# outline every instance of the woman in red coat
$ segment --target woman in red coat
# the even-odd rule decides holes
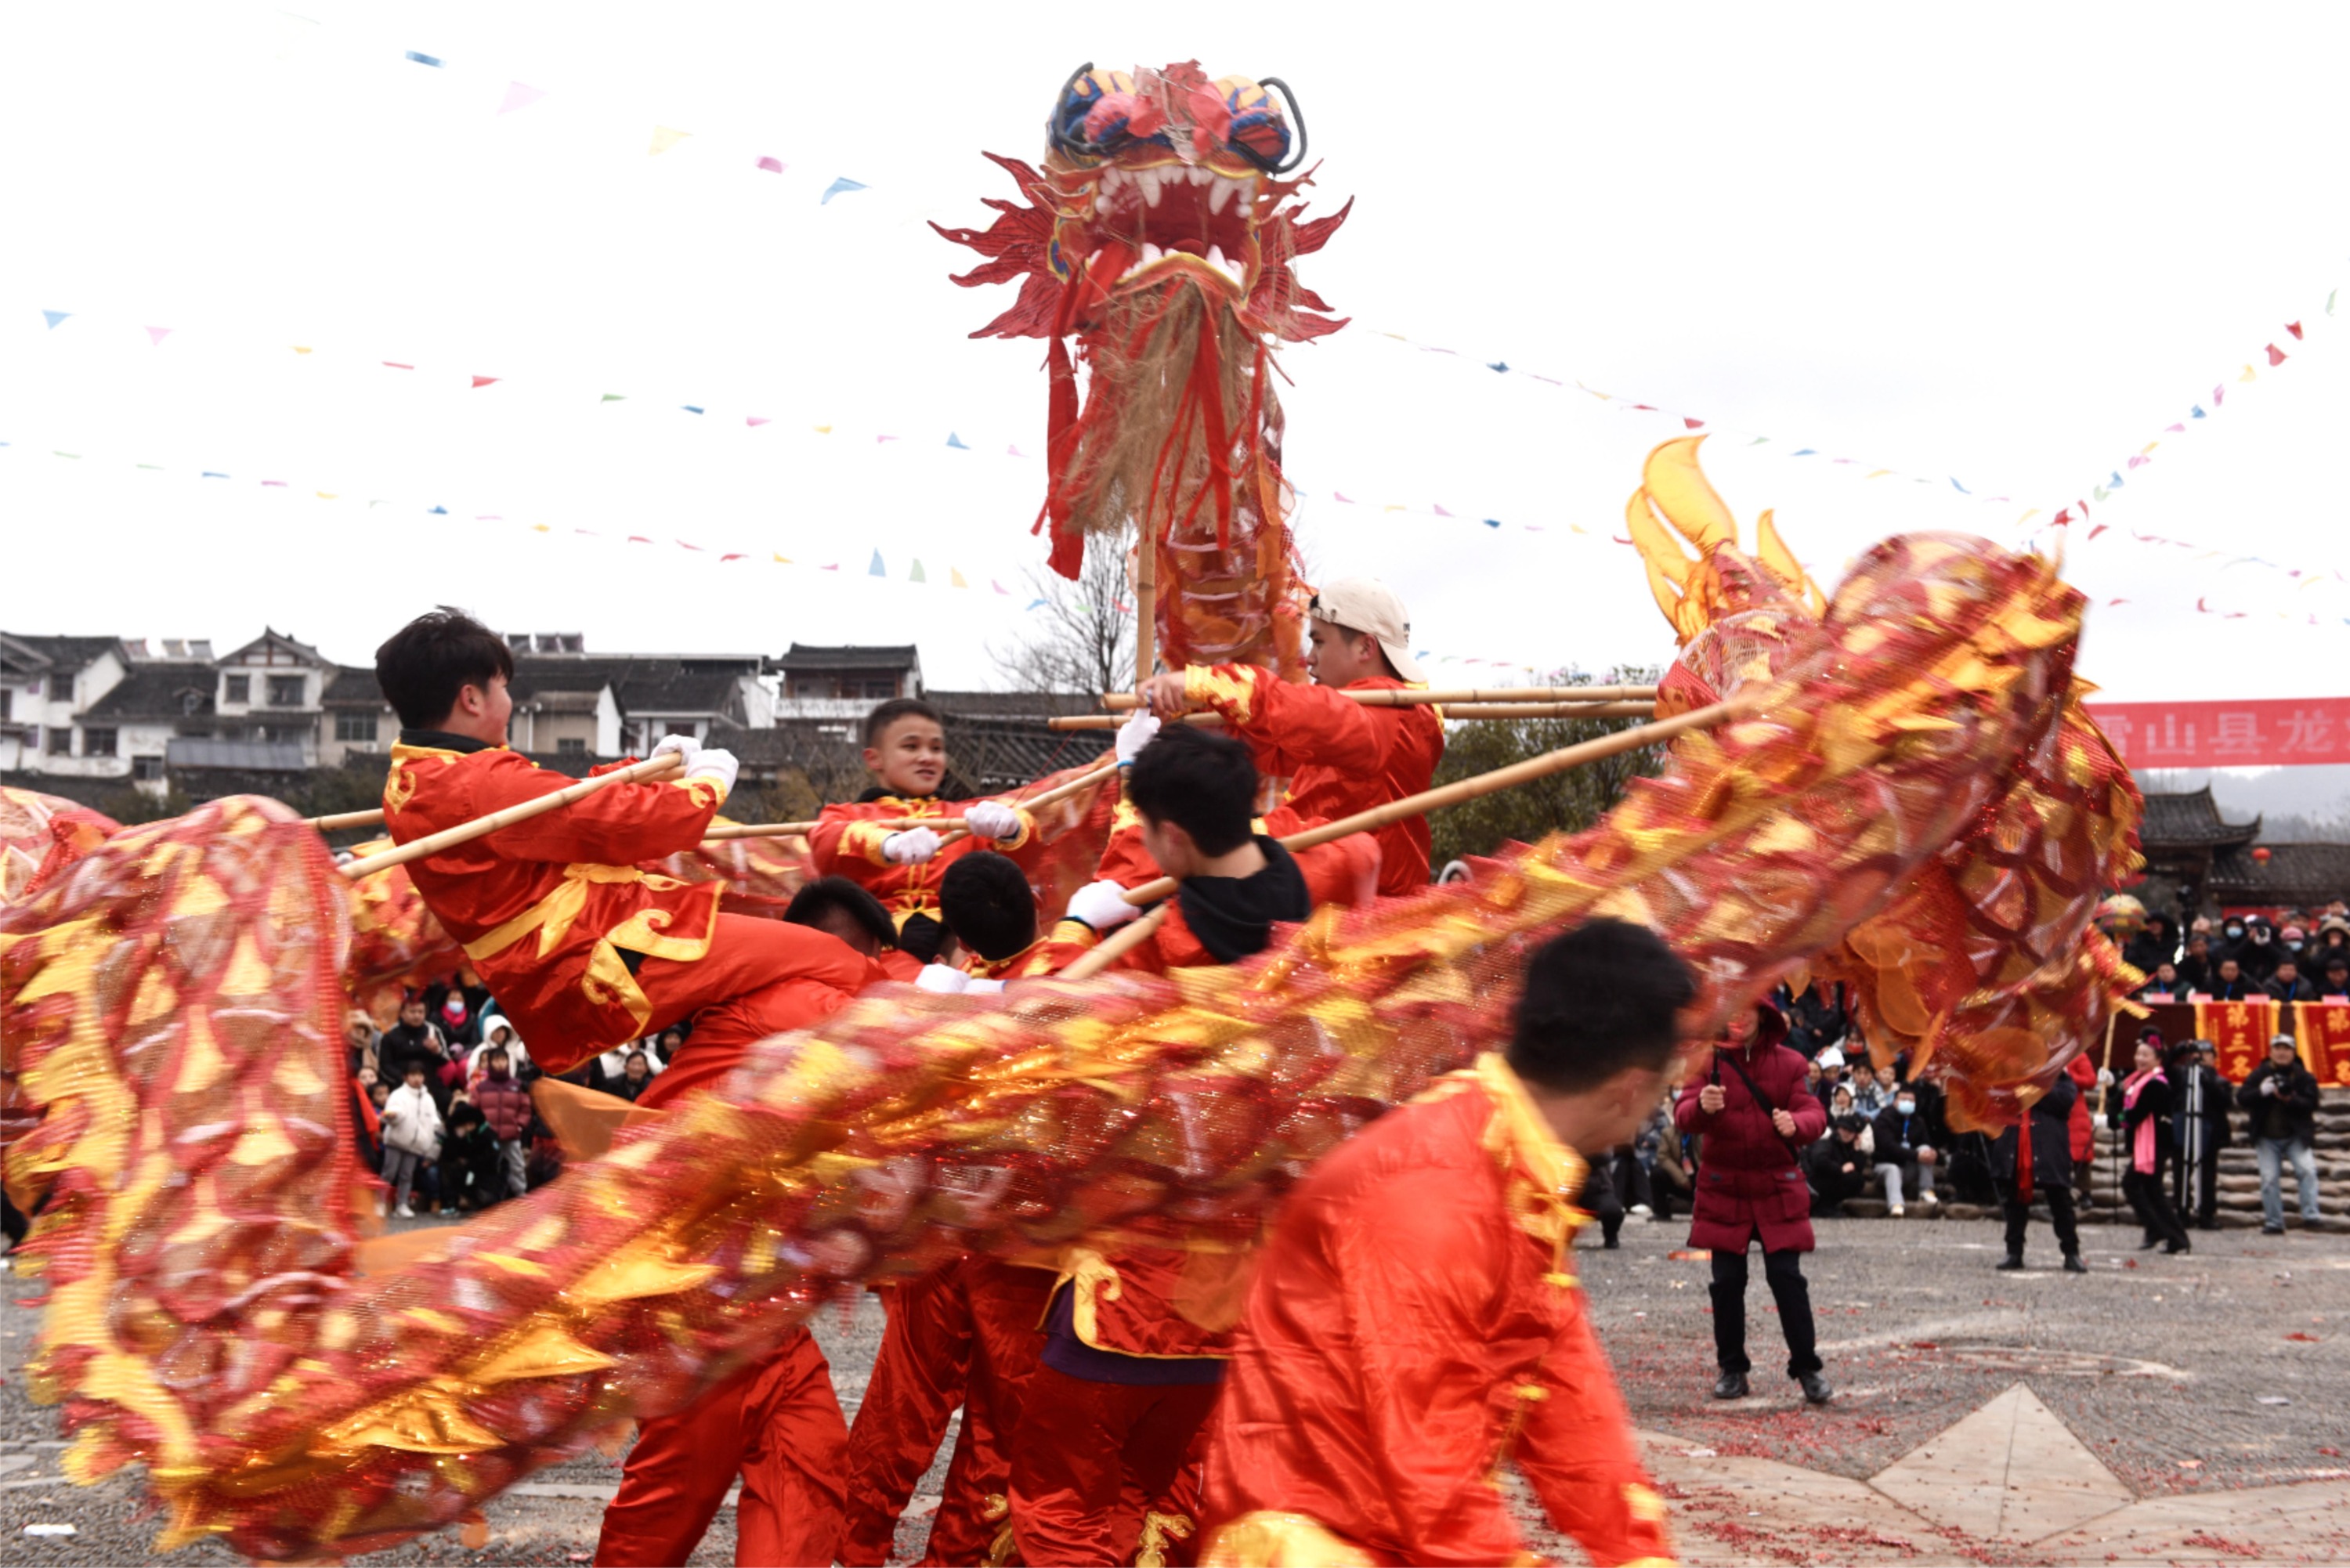
[[[1817,1096],[1805,1089],[1805,1058],[1782,1044],[1787,1032],[1783,1017],[1767,1003],[1732,1020],[1702,1070],[1696,1092],[1685,1092],[1674,1109],[1677,1127],[1701,1138],[1690,1245],[1711,1250],[1713,1324],[1721,1376],[1713,1390],[1715,1398],[1742,1398],[1749,1392],[1744,1314],[1749,1243],[1760,1239],[1765,1271],[1789,1349],[1788,1375],[1800,1383],[1806,1401],[1822,1404],[1833,1396],[1818,1358],[1807,1285],[1800,1272],[1800,1255],[1814,1246],[1800,1152],[1825,1133],[1826,1114]]]

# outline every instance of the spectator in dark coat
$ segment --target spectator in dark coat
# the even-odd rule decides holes
[[[399,1023],[382,1034],[377,1044],[378,1071],[380,1079],[395,1086],[404,1081],[408,1065],[412,1061],[421,1063],[426,1075],[426,1086],[434,1098],[437,1109],[445,1113],[448,1101],[447,1089],[439,1083],[440,1071],[449,1059],[444,1036],[428,1021],[425,1002],[421,997],[411,997],[401,1006]]]
[[[653,1077],[646,1054],[640,1050],[631,1050],[626,1057],[619,1078],[607,1082],[604,1091],[633,1103],[652,1085]]]
[[[2245,935],[2231,955],[2239,961],[2243,975],[2256,986],[2265,983],[2272,973],[2279,959],[2284,955],[2284,950],[2276,938],[2274,927],[2265,917],[2254,916],[2245,921]]]
[[[2216,1050],[2210,1042],[2198,1041],[2178,1054],[2170,1071],[2175,1101],[2173,1136],[2178,1158],[2174,1175],[2173,1201],[2182,1221],[2208,1231],[2217,1230],[2216,1184],[2220,1154],[2233,1141],[2229,1113],[2230,1088],[2215,1068]]]
[[[2300,973],[2298,958],[2288,954],[2281,957],[2262,990],[2279,1003],[2281,1019],[2290,1025],[2291,1016],[2285,1010],[2292,1002],[2318,1001],[2318,989],[2313,981]]]
[[[1904,1214],[1906,1190],[1914,1185],[1918,1201],[1930,1208],[1940,1201],[1934,1191],[1935,1174],[1940,1157],[1933,1119],[1913,1085],[1898,1085],[1893,1104],[1880,1112],[1873,1126],[1874,1157],[1876,1173],[1883,1178],[1890,1213],[1898,1216]]]
[[[2157,1040],[2141,1038],[2136,1048],[2134,1071],[2120,1085],[2120,1096],[2109,1097],[2108,1122],[2122,1133],[2127,1164],[2123,1181],[2124,1193],[2144,1231],[2140,1251],[2164,1242],[2168,1254],[2191,1251],[2191,1244],[2176,1211],[2164,1196],[2162,1177],[2173,1146],[2168,1131],[2175,1106],[2171,1085],[2163,1070]]]
[[[1843,1043],[1849,1030],[1844,983],[1814,983],[1787,1001],[1785,1012],[1788,1022],[1787,1044],[1807,1058],[1814,1058],[1828,1045]]]
[[[1721,1376],[1713,1389],[1716,1398],[1742,1397],[1749,1392],[1744,1308],[1749,1245],[1759,1240],[1764,1252],[1764,1270],[1789,1350],[1788,1372],[1813,1404],[1833,1397],[1815,1349],[1815,1330],[1800,1256],[1815,1245],[1799,1152],[1825,1130],[1826,1111],[1805,1086],[1806,1060],[1783,1044],[1786,1022],[1767,1004],[1733,1019],[1701,1072],[1701,1088],[1682,1097],[1675,1110],[1677,1127],[1701,1138],[1690,1246],[1711,1250],[1713,1324]]]
[[[1997,1266],[2003,1270],[2022,1270],[2031,1203],[2036,1194],[2047,1202],[2066,1272],[2085,1273],[2073,1200],[2071,1118],[2080,1093],[2070,1074],[2059,1076],[2048,1092],[2033,1103],[2024,1119],[2030,1127],[2028,1149],[2017,1126],[2004,1127],[1993,1143],[1991,1155],[1991,1173],[2002,1198],[2006,1224],[2006,1258]]]
[[[2231,956],[2219,961],[2216,972],[2207,992],[2213,1000],[2227,1001],[2257,998],[2266,994],[2259,982],[2246,976],[2239,961]]]
[[[1812,1211],[1815,1217],[1836,1215],[1844,1199],[1864,1195],[1868,1177],[1867,1157],[1859,1147],[1860,1135],[1866,1123],[1856,1114],[1837,1117],[1827,1133],[1805,1151],[1804,1168],[1811,1193]]]
[[[2185,955],[2178,962],[2177,969],[2181,984],[2189,992],[2208,992],[2215,973],[2215,965],[2210,951],[2210,945],[2209,936],[2199,931],[2188,937]]]
[[[2306,1227],[2320,1226],[2314,1145],[2314,1118],[2319,1101],[2319,1086],[2314,1075],[2299,1061],[2292,1037],[2281,1034],[2272,1039],[2269,1059],[2252,1072],[2237,1092],[2238,1102],[2248,1114],[2262,1179],[2264,1234],[2282,1234],[2282,1166],[2289,1161],[2295,1170],[2301,1217]]]
[[[498,1145],[477,1106],[463,1100],[452,1106],[441,1158],[442,1200],[445,1208],[473,1211],[492,1205],[504,1195],[505,1183],[499,1160]]]
[[[2318,978],[2321,997],[2350,996],[2350,955],[2333,953],[2322,958],[2323,970]]]
[[[507,1196],[519,1197],[526,1191],[527,1142],[533,1106],[528,1095],[512,1076],[508,1056],[503,1049],[494,1049],[487,1054],[484,1075],[473,1090],[473,1096],[497,1144]]]

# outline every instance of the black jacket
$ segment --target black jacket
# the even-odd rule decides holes
[[[1888,1104],[1873,1121],[1874,1162],[1887,1164],[1904,1164],[1915,1161],[1918,1146],[1938,1147],[1928,1109],[1922,1099],[1916,1113],[1903,1117],[1897,1106]]]
[[[2252,1138],[2283,1137],[2303,1146],[2314,1145],[2314,1116],[2319,1101],[2319,1086],[2314,1075],[2297,1060],[2281,1069],[2272,1062],[2262,1062],[2237,1091],[2238,1104],[2249,1114]],[[2262,1085],[2272,1077],[2281,1080],[2275,1095],[2263,1094]]]
[[[2068,1075],[2060,1075],[2050,1091],[2033,1105],[2028,1117],[2033,1139],[2033,1185],[2037,1188],[2069,1185],[2072,1174],[2070,1118],[2080,1091]],[[1994,1180],[2005,1184],[2016,1180],[2020,1137],[2018,1127],[2010,1126],[2000,1132],[1991,1150],[1990,1162]]]
[[[2307,974],[2297,974],[2290,985],[2280,977],[2273,975],[2264,983],[2263,990],[2282,1006],[2294,1002],[2314,1002],[2319,1000],[2319,987]]]
[[[1833,1129],[1805,1150],[1804,1163],[1806,1178],[1815,1197],[1830,1203],[1858,1195],[1865,1190],[1873,1158],[1860,1147],[1858,1142],[1844,1143]],[[1847,1161],[1855,1168],[1849,1174],[1841,1168]]]
[[[2129,1106],[2118,1082],[2109,1096],[2108,1123],[2124,1133],[2126,1158],[2135,1142],[2137,1128],[2148,1118],[2156,1118],[2159,1124],[2168,1124],[2174,1113],[2176,1096],[2167,1075],[2146,1083],[2134,1106]],[[2154,1174],[2159,1176],[2168,1167],[2175,1148],[2171,1139],[2158,1133],[2153,1143]]]
[[[2179,1147],[2187,1148],[2189,1125],[2196,1118],[2199,1097],[2200,1120],[2204,1123],[2205,1149],[2215,1152],[2231,1146],[2232,1135],[2229,1108],[2230,1101],[2230,1085],[2216,1070],[2199,1064],[2171,1071],[2175,1102],[2173,1130]]]

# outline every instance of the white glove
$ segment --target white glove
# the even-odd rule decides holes
[[[1022,828],[1020,816],[1014,808],[999,801],[982,801],[969,807],[964,814],[965,826],[973,836],[996,840],[1007,840],[1018,836]]]
[[[2263,1080],[2261,1092],[2265,1096],[2273,1096],[2277,1091],[2277,1080],[2272,1076]]]
[[[1072,897],[1066,910],[1067,918],[1079,920],[1098,933],[1108,931],[1131,920],[1140,913],[1139,909],[1125,900],[1123,888],[1115,880],[1104,879],[1090,883],[1079,888]]]
[[[1135,710],[1132,715],[1118,731],[1116,740],[1116,757],[1119,767],[1131,766],[1140,751],[1157,736],[1162,721],[1147,708]]]
[[[2097,1071],[2096,1081],[2100,1086],[2111,1086],[2116,1081],[2115,1076],[2109,1068],[2101,1068]]]
[[[668,753],[676,753],[688,768],[693,763],[702,748],[702,743],[692,736],[685,734],[671,734],[661,739],[653,749],[648,760]]]
[[[715,748],[701,748],[697,746],[696,751],[689,756],[684,779],[708,779],[717,783],[723,798],[733,791],[739,771],[739,762],[730,751]]]
[[[943,964],[932,963],[922,968],[913,983],[924,991],[951,994],[961,993],[967,989],[971,979],[963,971]]]
[[[936,855],[941,842],[939,835],[927,826],[892,834],[884,839],[882,848],[884,858],[892,865],[925,864]]]

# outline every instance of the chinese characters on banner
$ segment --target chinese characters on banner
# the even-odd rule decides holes
[[[2265,1059],[2270,1041],[2278,1031],[2277,1007],[2272,1000],[2262,998],[2249,1001],[2199,1002],[2194,1004],[2197,1037],[2213,1042],[2216,1048],[2216,1068],[2230,1083],[2241,1083]]]
[[[2088,704],[2088,710],[2131,768],[2258,766],[2350,763],[2350,697],[2340,698]]]
[[[2350,1002],[2298,1002],[2294,1004],[2297,1040],[2303,1063],[2324,1085],[2350,1086]]]

